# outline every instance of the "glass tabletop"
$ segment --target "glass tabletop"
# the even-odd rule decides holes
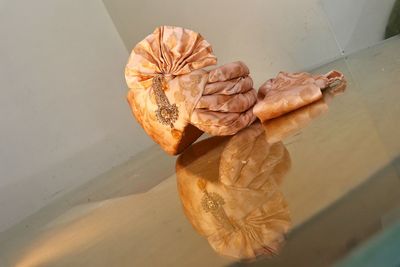
[[[0,262],[7,266],[232,266],[245,264],[265,266],[325,266],[340,262],[400,219],[400,141],[400,106],[398,102],[400,95],[400,38],[394,37],[378,45],[358,52],[315,69],[313,73],[325,73],[333,68],[343,72],[347,80],[347,88],[342,92],[328,91],[321,101],[263,124],[257,123],[231,137],[204,137],[178,157],[171,157],[154,147],[62,197],[0,235]]]

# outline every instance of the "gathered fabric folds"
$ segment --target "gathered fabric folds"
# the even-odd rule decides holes
[[[253,82],[249,75],[249,70],[245,64],[239,61],[227,64],[210,71],[205,89],[191,116],[191,123],[203,131],[213,135],[232,135],[251,124],[256,118],[253,113],[252,109],[257,100],[256,92],[253,87]]]
[[[134,47],[126,65],[125,72],[126,81],[129,88],[127,99],[133,114],[148,135],[164,149],[168,154],[178,154],[197,139],[204,132],[214,135],[231,135],[252,123],[256,119],[251,110],[256,101],[256,93],[246,65],[241,62],[234,62],[214,69],[210,71],[202,69],[216,64],[218,60],[213,53],[211,46],[199,33],[179,27],[167,26],[161,26]]]
[[[329,87],[341,87],[346,86],[346,82],[342,73],[338,71],[331,71],[324,75],[314,75],[304,72],[294,73],[280,72],[276,77],[265,82],[259,89],[257,99],[257,103],[253,109],[254,114],[262,121],[264,121],[275,118],[292,111],[314,102],[322,98],[322,90],[323,90]]]
[[[178,157],[176,164],[176,168],[178,189],[186,217],[198,233],[205,237],[213,249],[220,254],[241,259],[251,259],[261,255],[277,255],[284,242],[284,237],[291,225],[291,220],[287,202],[279,186],[290,167],[290,155],[281,141],[270,145],[266,140],[263,126],[259,123],[255,123],[231,137],[213,137],[194,144]]]

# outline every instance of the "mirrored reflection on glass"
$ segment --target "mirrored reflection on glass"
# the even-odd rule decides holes
[[[291,166],[291,158],[282,140],[295,134],[305,127],[313,120],[328,110],[328,103],[338,91],[331,90],[326,92],[323,99],[300,109],[264,123],[257,122],[232,137],[213,137],[194,144],[177,159],[176,166],[178,189],[185,215],[196,231],[206,238],[212,248],[219,254],[240,259],[253,259],[260,255],[269,256],[277,255],[284,243],[286,234],[290,229],[291,225],[290,209],[280,188]]]
[[[178,188],[186,216],[195,229],[206,238],[215,251],[221,254],[238,258],[251,258],[264,254],[276,254],[284,239],[284,235],[288,230],[291,222],[288,207],[283,195],[279,190],[279,186],[285,174],[290,169],[290,156],[282,143],[268,144],[261,124],[257,123],[242,131],[231,138],[211,138],[200,142],[194,145],[177,160],[177,170]]]

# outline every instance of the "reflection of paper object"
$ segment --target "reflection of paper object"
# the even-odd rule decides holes
[[[214,137],[195,144],[187,150],[178,158],[176,166],[178,187],[183,207],[186,215],[192,225],[201,235],[205,236],[214,250],[221,254],[237,258],[248,259],[263,254],[271,255],[277,253],[284,240],[284,236],[290,226],[290,218],[287,204],[282,194],[279,190],[279,185],[290,166],[290,160],[288,152],[281,142],[271,145],[267,143],[262,125],[256,123],[231,138]]]
[[[264,122],[263,125],[266,132],[266,137],[269,143],[273,143],[278,142],[282,140],[287,137],[291,136],[297,133],[302,129],[308,125],[313,119],[324,113],[328,111],[328,106],[324,100],[322,99],[318,101],[301,108],[277,118]]]
[[[342,86],[345,82],[343,74],[337,71],[332,71],[324,75],[313,75],[304,72],[300,73],[292,73],[280,72],[277,77],[266,82],[260,87],[258,94],[258,101],[253,110],[254,114],[262,121],[264,121],[275,118],[292,111],[314,102],[322,98],[322,89],[330,87]]]

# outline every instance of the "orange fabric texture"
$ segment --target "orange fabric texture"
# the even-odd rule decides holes
[[[248,126],[256,119],[253,113],[252,109],[257,100],[256,96],[256,92],[253,88],[253,82],[249,75],[249,71],[247,67],[244,63],[239,61],[223,65],[209,72],[208,79],[204,92],[193,112],[191,118],[191,123],[200,129],[212,135],[231,135]]]
[[[255,118],[252,112],[252,108],[256,101],[256,93],[252,87],[252,83],[247,66],[241,62],[236,62],[219,67],[209,72],[202,68],[216,64],[217,60],[212,51],[211,45],[198,33],[178,27],[168,26],[161,26],[134,47],[126,65],[125,72],[126,81],[129,88],[127,99],[133,114],[149,136],[163,148],[168,154],[178,154],[199,137],[204,132],[214,135],[231,135],[252,123]]]
[[[204,236],[215,251],[223,255],[241,259],[251,259],[261,254],[276,255],[284,242],[284,237],[291,225],[291,220],[287,203],[284,196],[280,190],[279,186],[290,167],[290,155],[281,141],[270,145],[266,140],[264,131],[261,123],[255,123],[232,137],[213,137],[195,144],[186,150],[177,160],[176,166],[178,189],[186,217],[199,234]]]
[[[280,72],[276,77],[265,82],[258,91],[257,102],[253,109],[254,114],[262,121],[268,120],[282,115],[302,107],[318,100],[322,98],[322,91],[323,89],[345,83],[343,74],[337,71],[332,71],[324,75],[313,75],[305,72],[297,73]]]
[[[284,144],[283,140],[297,134],[318,117],[328,111],[328,101],[337,93],[330,90],[321,99],[294,111],[262,123],[257,122],[242,130],[231,137],[212,137],[197,143],[193,145],[181,154],[176,161],[176,169],[178,190],[184,211],[187,218],[194,228],[200,235],[204,236],[215,251],[223,255],[241,259],[251,259],[263,254],[270,255],[277,255],[291,226],[290,208],[280,188],[291,166],[291,160],[290,155]]]

